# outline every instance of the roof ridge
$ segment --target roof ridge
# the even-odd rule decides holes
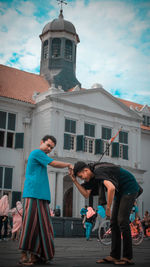
[[[40,77],[44,77],[40,74],[34,73],[27,71],[23,70],[13,67],[1,64],[0,65],[0,72],[2,67],[4,68],[8,68],[12,70],[15,70],[19,72],[23,72],[31,75],[35,75]]]

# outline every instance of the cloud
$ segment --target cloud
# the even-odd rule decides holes
[[[137,6],[129,4],[128,1],[105,1],[89,2],[89,6],[85,6],[83,1],[78,1],[73,9],[70,7],[67,14],[70,21],[77,21],[75,25],[78,33],[83,39],[78,46],[77,57],[77,75],[83,86],[86,87],[91,85],[96,82],[101,83],[105,89],[111,92],[111,88],[121,88],[122,94],[128,96],[134,100],[134,93],[138,92],[139,96],[144,87],[147,94],[147,100],[150,105],[149,90],[150,64],[148,56],[150,52],[150,37],[146,44],[141,40],[144,33],[150,30],[148,7],[150,9],[150,4],[144,4],[145,12],[145,18],[138,16],[141,6]],[[75,18],[79,10],[82,10],[82,19]]]
[[[1,60],[1,64],[8,64],[12,65],[21,69],[33,71],[37,66],[40,62],[40,41],[38,37],[39,33],[39,24],[33,15],[35,11],[35,7],[32,3],[28,2],[22,2],[19,6],[14,5],[13,7],[9,8],[5,11],[6,9],[2,8],[3,14],[1,17],[1,27],[6,27],[9,31],[0,31],[0,37],[1,41],[0,52],[3,56]],[[15,59],[17,55],[17,61]]]
[[[150,50],[150,1],[141,1],[99,0],[87,1],[75,0],[73,1],[68,1],[68,5],[64,7],[64,19],[73,23],[80,38],[80,42],[77,47],[77,52],[76,75],[84,88],[90,88],[93,84],[98,83],[102,84],[105,89],[117,96],[119,94],[124,97],[131,98],[127,100],[135,101],[135,96],[138,101],[145,101],[147,96],[147,104],[150,104],[149,88],[150,80],[150,64],[149,60]],[[45,0],[44,3],[40,0],[34,1],[18,1],[11,1],[11,5],[7,6],[6,3],[0,3],[1,24],[0,27],[0,37],[1,41],[0,52],[1,63],[10,65],[27,71],[36,72],[39,70],[41,50],[41,43],[39,36],[45,24],[58,17],[59,10],[55,0]],[[143,96],[141,92],[145,92]]]

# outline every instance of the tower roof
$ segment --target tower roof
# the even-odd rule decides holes
[[[59,31],[57,32],[64,31],[70,33],[74,35],[76,35],[77,39],[78,43],[79,42],[79,38],[76,32],[76,30],[73,24],[70,22],[66,20],[65,21],[62,13],[62,10],[60,10],[60,13],[58,19],[54,19],[54,20],[46,24],[43,29],[42,34],[42,35],[49,31],[51,32],[55,32]]]

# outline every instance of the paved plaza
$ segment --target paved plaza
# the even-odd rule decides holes
[[[89,242],[84,238],[55,238],[55,256],[50,266],[59,267],[87,267],[104,266],[104,264],[96,264],[96,260],[105,256],[109,255],[109,247],[104,247],[98,242],[96,238],[92,238]],[[20,252],[18,249],[18,243],[15,241],[8,240],[10,241],[0,241],[0,267],[7,267],[5,266],[13,267],[18,266],[18,262],[20,258]],[[136,267],[150,267],[150,239],[145,238],[142,244],[138,246],[134,247],[134,260],[136,264]],[[106,267],[113,264],[105,264]],[[43,267],[47,265],[38,265],[39,266]]]

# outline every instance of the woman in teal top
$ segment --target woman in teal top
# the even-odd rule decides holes
[[[30,264],[43,261],[43,263],[49,261],[53,258],[54,254],[54,240],[53,229],[51,221],[50,214],[49,204],[51,200],[49,183],[47,169],[47,165],[58,168],[74,168],[70,163],[55,161],[46,154],[50,153],[56,144],[56,140],[54,136],[47,135],[42,138],[39,149],[32,151],[29,156],[26,171],[23,193],[24,203],[22,232],[21,233],[19,247],[22,251],[22,254],[20,262],[22,264]],[[27,256],[28,251],[31,255],[29,260]]]

